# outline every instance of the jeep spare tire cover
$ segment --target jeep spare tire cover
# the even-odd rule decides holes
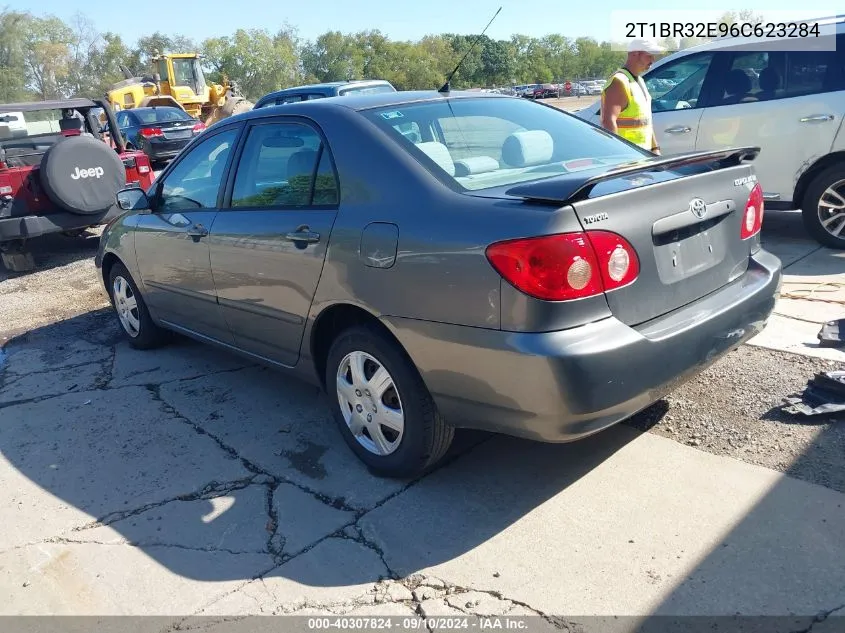
[[[122,161],[115,151],[105,143],[91,136],[75,136],[61,139],[45,153],[40,166],[40,177],[41,183],[48,196],[55,204],[72,213],[86,215],[103,213],[116,204],[116,193],[126,187],[126,172]]]

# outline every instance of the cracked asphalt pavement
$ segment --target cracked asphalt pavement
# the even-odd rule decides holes
[[[390,615],[423,618],[508,615],[530,618],[532,630],[627,631],[643,624],[625,616],[779,615],[765,631],[832,631],[845,613],[845,435],[836,418],[803,423],[772,412],[782,397],[832,362],[745,346],[631,421],[569,446],[546,444],[462,431],[442,467],[415,481],[374,478],[351,454],[334,427],[324,394],[264,367],[184,338],[154,352],[138,352],[124,343],[95,279],[86,244],[78,256],[28,276],[0,278],[0,302],[40,306],[29,326],[2,326],[9,339],[0,356],[0,585],[0,615],[161,615],[151,631],[233,626],[245,615]],[[85,289],[77,303],[48,289],[59,286],[69,266]]]

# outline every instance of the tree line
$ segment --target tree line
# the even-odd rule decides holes
[[[275,31],[264,29],[239,29],[229,36],[208,38],[199,42],[179,34],[155,32],[129,44],[118,33],[98,31],[89,17],[79,12],[68,23],[53,15],[37,16],[29,12],[4,10],[0,15],[0,102],[8,103],[27,100],[103,96],[111,84],[125,79],[121,66],[138,75],[154,72],[149,61],[154,52],[195,52],[203,54],[203,64],[209,81],[235,80],[246,97],[253,100],[280,88],[306,83],[365,78],[387,79],[399,89],[437,89],[476,39],[476,35],[448,33],[423,37],[417,41],[393,41],[377,30],[348,33],[327,31],[312,41],[300,38],[296,28],[287,24]],[[502,41],[483,36],[452,80],[452,88],[491,87],[606,77],[623,63],[626,55],[605,41],[554,34],[539,38],[516,34]],[[680,48],[697,43],[690,40],[680,42]],[[722,19],[733,21],[737,15],[727,15]]]

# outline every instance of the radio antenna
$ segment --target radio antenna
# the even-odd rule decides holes
[[[455,73],[456,73],[466,58],[483,36],[486,31],[501,11],[501,5],[482,32],[475,40],[453,70],[447,77],[446,81],[438,91],[438,92],[446,94],[450,93],[450,82]]]

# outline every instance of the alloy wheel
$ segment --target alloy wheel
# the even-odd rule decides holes
[[[830,234],[840,239],[845,238],[843,234],[843,229],[845,229],[845,179],[836,182],[829,186],[821,195],[818,204],[818,214],[819,220],[823,228]]]

